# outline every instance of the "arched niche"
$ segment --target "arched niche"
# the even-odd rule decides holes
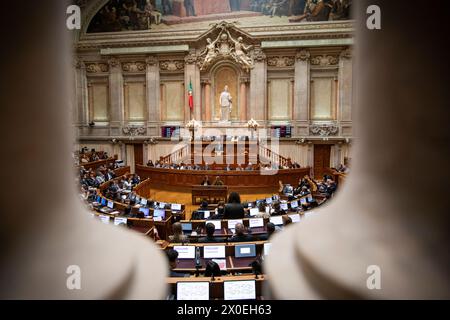
[[[220,120],[220,109],[219,98],[221,93],[224,89],[225,85],[228,85],[230,93],[232,97],[232,109],[229,120],[234,121],[239,120],[240,108],[239,81],[243,74],[242,70],[232,62],[228,61],[222,61],[215,64],[210,70],[211,84],[212,84],[211,97],[212,120],[216,121]]]

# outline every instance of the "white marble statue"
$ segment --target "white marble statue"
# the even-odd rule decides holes
[[[231,113],[232,105],[232,98],[229,92],[228,91],[228,86],[226,85],[223,92],[221,93],[220,97],[220,101],[219,101],[221,109],[221,118],[220,122],[229,122],[229,114]]]

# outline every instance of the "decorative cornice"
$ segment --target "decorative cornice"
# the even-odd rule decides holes
[[[96,62],[94,63],[85,63],[86,67],[86,72],[89,73],[104,73],[109,71],[109,67],[107,63]]]
[[[312,58],[311,59],[311,63],[312,65],[321,66],[326,66],[337,65],[339,61],[339,59],[337,56],[327,55],[319,55]]]
[[[160,70],[167,71],[179,71],[184,69],[184,67],[185,61],[181,60],[163,60],[165,61],[160,61]]]
[[[271,67],[289,67],[294,65],[295,61],[295,57],[291,56],[278,56],[274,57],[268,57],[267,60],[267,65]]]
[[[310,52],[304,48],[296,53],[296,57],[294,57],[298,60],[305,61],[309,61],[311,56]]]

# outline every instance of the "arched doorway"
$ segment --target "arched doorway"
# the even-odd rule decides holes
[[[213,83],[213,90],[214,94],[211,98],[214,112],[212,116],[214,121],[220,121],[220,109],[219,98],[221,93],[224,89],[225,85],[228,85],[231,96],[233,101],[231,114],[230,116],[230,120],[239,120],[239,114],[238,77],[238,72],[233,67],[228,65],[218,67],[214,72]]]

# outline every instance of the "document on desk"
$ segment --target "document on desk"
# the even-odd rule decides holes
[[[227,270],[226,261],[226,259],[212,259],[212,261],[216,262],[219,266],[221,271],[222,270]]]

